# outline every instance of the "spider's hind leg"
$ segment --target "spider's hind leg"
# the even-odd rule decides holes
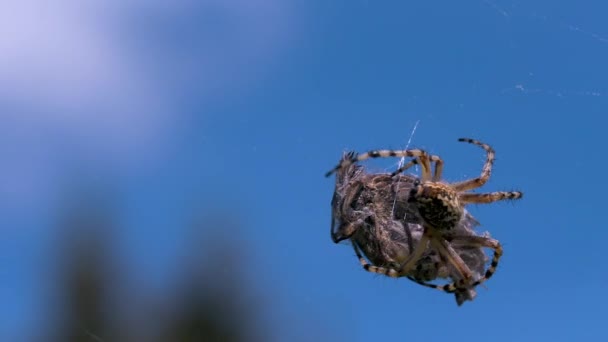
[[[411,276],[405,276],[410,280],[420,285],[448,293],[454,293],[458,306],[462,305],[465,301],[474,299],[476,295],[474,288],[461,288],[456,286],[457,282],[443,285],[438,285],[426,282]],[[370,264],[362,255],[359,248],[355,242],[353,242],[353,246],[356,255],[364,269],[369,272],[372,273],[380,274],[395,278],[402,277],[404,273],[401,273],[395,269],[388,267],[381,267]]]
[[[422,285],[450,293],[456,293],[471,289],[485,282],[491,278],[496,271],[500,259],[503,254],[503,250],[501,245],[497,240],[480,236],[457,236],[449,238],[450,245],[463,248],[490,248],[494,249],[494,255],[490,265],[483,276],[478,280],[471,282],[468,279],[464,278],[445,285],[437,285],[425,283],[421,283],[420,281],[414,280]],[[460,302],[457,295],[457,302]]]
[[[477,188],[482,186],[487,182],[491,175],[492,168],[495,157],[495,153],[493,149],[490,145],[484,143],[473,139],[465,138],[461,138],[457,140],[461,142],[466,142],[477,145],[483,148],[486,152],[486,161],[482,169],[481,175],[479,177],[464,181],[451,184],[452,188],[458,192],[465,191]]]
[[[453,283],[442,285],[438,285],[426,282],[415,278],[411,276],[407,276],[408,279],[421,285],[427,287],[442,291],[443,292],[449,293],[453,293],[457,291],[459,289],[454,285],[457,283]]]
[[[456,286],[457,282],[452,283],[443,285],[438,285],[430,283],[425,282],[410,276],[408,276],[408,279],[419,284],[420,285],[434,289],[447,293],[454,293],[456,302],[459,307],[466,301],[473,301],[477,294],[473,287],[467,288],[461,288]]]
[[[369,272],[374,273],[385,275],[390,277],[397,278],[401,276],[398,271],[392,268],[385,267],[381,267],[370,264],[362,255],[359,248],[353,240],[353,247],[363,269]]]
[[[479,236],[460,236],[456,237],[452,237],[450,241],[452,245],[470,248],[491,248],[495,251],[490,265],[483,276],[478,280],[473,283],[469,286],[474,287],[483,283],[491,278],[496,271],[498,264],[500,259],[503,254],[503,250],[501,244],[496,240],[491,238]]]
[[[425,233],[418,242],[415,248],[408,258],[401,266],[399,270],[399,274],[407,274],[411,271],[422,256],[426,250],[430,239],[429,235]]]
[[[443,236],[433,236],[431,240],[431,244],[437,251],[441,259],[445,262],[453,266],[458,273],[460,278],[461,279],[453,284],[453,285],[459,288],[464,288],[468,287],[471,282],[473,278],[473,273],[460,256],[448,242]]]

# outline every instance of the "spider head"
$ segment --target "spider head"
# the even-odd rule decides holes
[[[420,180],[416,180],[412,189],[409,195],[408,201],[415,204],[416,208],[421,219],[427,224],[438,230],[444,231],[448,231],[456,227],[460,221],[464,213],[464,209],[460,202],[457,192],[453,190],[450,186],[442,183],[429,181],[421,182]]]

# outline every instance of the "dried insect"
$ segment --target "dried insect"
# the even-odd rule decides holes
[[[422,284],[448,292],[459,292],[464,289],[474,287],[488,280],[494,274],[503,249],[497,240],[478,236],[456,234],[456,229],[466,213],[464,207],[467,203],[488,203],[508,199],[519,199],[524,195],[520,192],[497,192],[481,194],[467,193],[466,191],[482,186],[489,179],[494,159],[494,150],[488,145],[472,139],[462,138],[458,140],[481,146],[487,153],[486,162],[479,177],[464,181],[450,184],[441,181],[443,162],[440,157],[428,154],[422,150],[388,150],[370,151],[358,156],[354,153],[347,154],[337,166],[325,175],[328,176],[365,159],[381,157],[413,157],[411,161],[388,176],[399,179],[401,172],[418,163],[422,170],[422,178],[414,181],[407,200],[415,209],[415,215],[419,218],[423,228],[423,234],[415,248],[404,262],[397,268],[377,267],[369,266],[368,271],[394,276],[409,275],[426,252],[428,243],[437,251],[440,257],[454,266],[460,278],[453,283],[442,286]],[[490,266],[481,279],[473,279],[473,273],[454,248],[456,246],[464,248],[494,248],[494,256]],[[431,175],[431,162],[435,163],[435,172]]]
[[[332,200],[332,219],[331,238],[335,243],[349,239],[364,269],[371,272],[385,274],[392,277],[405,276],[414,281],[423,285],[435,288],[443,288],[442,286],[424,283],[438,278],[457,277],[457,272],[433,250],[429,249],[416,263],[416,267],[408,272],[399,274],[395,271],[408,257],[423,236],[421,222],[415,212],[416,208],[408,199],[414,184],[418,178],[410,175],[399,175],[394,177],[389,174],[367,174],[361,165],[351,164],[337,171],[335,191]],[[481,248],[455,248],[468,267],[478,276],[483,272],[487,258]],[[473,227],[478,222],[466,212],[455,231],[464,236],[474,236]],[[454,290],[457,302],[460,306],[465,300],[474,300],[475,292],[473,288]],[[343,155],[343,160],[351,160],[353,153]],[[371,264],[367,262],[361,253],[365,255]],[[394,270],[385,272],[381,270]]]

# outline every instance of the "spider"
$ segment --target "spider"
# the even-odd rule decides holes
[[[438,288],[439,286],[423,282],[439,278],[445,278],[453,273],[445,260],[441,260],[435,251],[431,250],[416,262],[416,267],[405,274],[398,274],[394,269],[399,267],[402,262],[406,260],[413,249],[413,245],[421,239],[423,230],[412,203],[408,202],[409,194],[417,178],[410,175],[401,175],[394,177],[389,174],[369,174],[364,172],[362,167],[356,164],[351,164],[337,171],[336,185],[332,201],[332,221],[331,238],[336,243],[349,239],[361,264],[365,270],[393,277],[407,276],[411,280],[428,287]],[[477,275],[483,273],[486,257],[481,248],[456,248],[468,267],[475,270]],[[456,229],[459,235],[473,235],[472,226],[478,224],[473,217],[466,213],[465,217]],[[466,300],[473,300],[476,294],[472,288],[461,291],[454,291],[459,306]],[[352,152],[344,155],[342,160],[349,160],[354,156]],[[370,260],[372,264],[367,263],[362,253]],[[383,272],[378,270],[388,270]]]
[[[389,175],[394,178],[415,164],[421,165],[421,178],[415,181],[407,199],[416,209],[416,213],[422,224],[424,232],[417,245],[406,260],[397,268],[378,267],[369,265],[363,267],[369,271],[395,277],[408,275],[425,252],[428,244],[435,249],[441,258],[454,266],[459,275],[459,280],[443,286],[429,284],[413,279],[421,284],[447,292],[458,292],[464,289],[477,286],[490,279],[495,272],[500,258],[503,253],[502,247],[497,240],[484,237],[455,235],[454,231],[463,217],[466,203],[490,203],[502,200],[523,198],[522,192],[497,192],[477,194],[467,191],[483,186],[490,178],[495,152],[489,145],[473,139],[460,137],[459,141],[478,145],[486,151],[487,157],[480,176],[475,178],[450,184],[442,181],[443,162],[440,157],[428,154],[421,149],[405,150],[377,150],[358,155],[352,153],[347,156],[333,169],[326,173],[326,177],[352,164],[369,158],[388,157],[413,157],[411,161]],[[494,254],[490,265],[481,279],[474,280],[472,272],[452,246],[483,248],[493,248]],[[435,163],[435,173],[431,174],[431,162]]]

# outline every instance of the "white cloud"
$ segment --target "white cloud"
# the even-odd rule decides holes
[[[272,63],[274,57],[283,47],[292,22],[291,9],[283,0],[211,0],[170,2],[134,0],[55,1],[9,0],[0,5],[0,135],[0,153],[5,157],[0,172],[0,206],[18,198],[34,199],[44,192],[53,192],[55,179],[71,158],[96,161],[101,165],[136,165],[144,160],[162,158],[183,118],[176,110],[181,94],[197,94],[202,100],[232,93],[235,82],[245,84]]]
[[[149,143],[169,119],[169,113],[163,107],[166,101],[159,94],[160,89],[149,84],[147,78],[138,71],[135,57],[108,25],[99,21],[94,8],[71,1],[44,1],[21,0],[5,3],[0,14],[0,52],[0,102],[7,106],[0,114],[3,125],[10,124],[21,126],[23,138],[31,144],[34,137],[49,138],[53,135],[59,134],[78,143],[100,147],[105,144],[118,144],[121,150],[142,141]]]

